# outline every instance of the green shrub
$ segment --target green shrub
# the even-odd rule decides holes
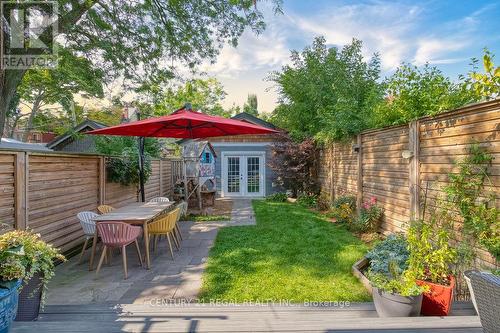
[[[373,286],[383,291],[404,296],[417,296],[428,290],[428,287],[424,286],[418,286],[416,283],[416,279],[410,271],[399,272],[396,262],[389,262],[389,271],[387,274],[379,273],[375,273],[371,271],[367,272],[366,276],[370,281]]]
[[[286,193],[279,192],[267,196],[266,199],[267,201],[276,202],[286,202],[288,197]]]
[[[375,197],[372,197],[371,199],[363,203],[362,208],[361,206],[360,216],[353,221],[351,227],[353,231],[360,232],[376,232],[380,225],[380,220],[383,214],[383,209],[377,205],[377,201]]]
[[[410,254],[408,262],[409,268],[415,275],[417,279],[425,280],[431,282],[446,285],[450,284],[448,278],[452,271],[452,266],[456,261],[456,250],[450,246],[450,232],[448,226],[436,223],[440,216],[434,213],[431,217],[431,221],[428,223],[421,221],[416,221],[412,223],[408,231],[407,240]]]
[[[297,203],[302,206],[305,207],[311,208],[316,207],[317,203],[318,196],[314,194],[300,194],[297,199]]]
[[[389,274],[389,265],[392,261],[394,263],[399,272],[403,272],[409,267],[407,262],[409,258],[408,244],[404,235],[400,234],[390,234],[387,238],[375,245],[373,249],[366,254],[366,256],[370,261],[370,270],[374,273],[378,273]]]
[[[351,224],[354,220],[354,215],[356,207],[356,197],[352,196],[342,196],[333,201],[331,211],[327,214],[330,216],[336,218],[338,222],[342,223]]]
[[[327,194],[323,192],[318,196],[317,203],[317,209],[321,211],[326,211],[331,209],[331,202],[328,194]]]
[[[499,211],[496,207],[496,195],[491,189],[493,186],[489,176],[489,171],[494,157],[477,144],[472,144],[469,148],[468,155],[462,160],[457,163],[458,173],[450,173],[448,176],[449,184],[443,188],[446,195],[443,208],[451,212],[457,211],[463,221],[460,237],[465,243],[473,247],[477,243],[483,246],[494,256],[500,260],[500,230]]]

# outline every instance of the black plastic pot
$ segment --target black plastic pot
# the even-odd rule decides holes
[[[406,317],[419,316],[420,314],[422,302],[422,295],[416,296],[405,296],[385,292],[374,287],[372,292],[374,304],[379,317]]]
[[[19,296],[19,301],[18,305],[17,314],[15,321],[32,321],[36,320],[39,314],[42,294],[43,290],[41,275],[37,272],[27,283],[23,283],[23,287]]]

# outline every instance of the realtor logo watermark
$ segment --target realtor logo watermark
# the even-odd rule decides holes
[[[0,34],[1,47],[0,54],[0,67],[3,69],[28,69],[33,67],[40,68],[54,68],[57,64],[57,47],[55,41],[57,34],[57,24],[58,12],[57,1],[28,1],[24,2],[6,1],[0,1],[0,21],[1,25]]]

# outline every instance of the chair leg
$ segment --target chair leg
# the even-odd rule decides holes
[[[166,235],[167,237],[169,248],[171,255],[173,261],[174,259],[173,251],[172,247],[170,233],[167,233]]]
[[[175,226],[175,228],[180,238],[180,240],[183,240],[182,233],[181,234],[180,229],[178,223],[176,223]]]
[[[139,246],[137,239],[134,241],[137,253],[140,263],[141,266],[143,266],[143,262]]]
[[[85,251],[88,243],[88,239],[89,240],[86,236],[85,240],[84,245],[83,245],[79,260],[78,264],[81,264],[83,257]]]
[[[178,247],[177,245],[177,247],[180,248],[180,237],[177,229],[174,226],[174,229],[172,231],[175,238],[177,242]]]
[[[108,261],[109,266],[111,266],[112,262],[112,248],[109,248],[108,251],[107,255]]]
[[[179,250],[180,248],[180,243],[178,239],[178,237],[175,231],[175,229],[174,229],[171,234],[174,242],[174,244],[176,248],[176,250]]]
[[[122,254],[123,261],[124,273],[124,278],[127,279],[127,261],[126,250],[126,246],[122,246],[121,250]]]
[[[104,244],[103,249],[101,255],[96,271],[96,277],[99,272],[101,267],[104,260],[105,255],[106,257],[107,246],[105,245]]]

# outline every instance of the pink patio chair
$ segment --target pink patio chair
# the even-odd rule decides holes
[[[123,261],[125,279],[127,279],[127,265],[126,246],[134,242],[140,263],[141,267],[143,264],[142,259],[137,239],[142,234],[142,228],[138,226],[133,226],[123,222],[99,222],[97,225],[98,232],[104,245],[103,253],[100,258],[96,272],[96,276],[98,274],[104,260],[106,251],[109,248],[120,248],[121,250]]]
[[[84,211],[77,214],[77,217],[79,221],[84,233],[85,241],[80,255],[79,262],[80,263],[81,263],[83,256],[88,244],[88,241],[94,237],[95,231],[95,221],[92,220],[96,217],[100,215],[91,211]]]

